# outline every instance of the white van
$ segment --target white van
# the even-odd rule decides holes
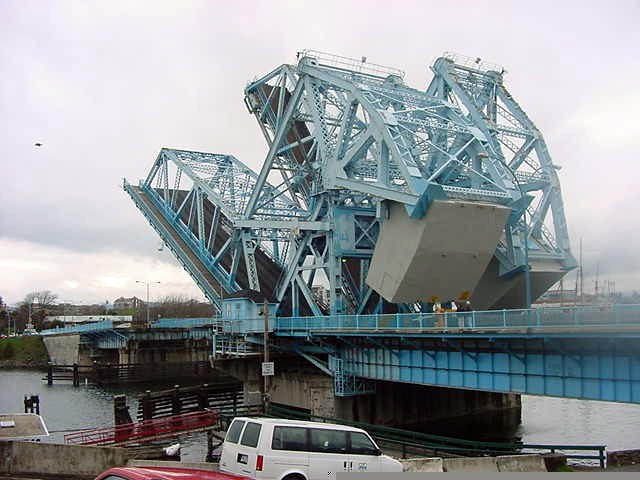
[[[221,471],[267,480],[317,480],[336,479],[336,472],[402,472],[402,463],[388,456],[383,455],[377,445],[365,431],[357,428],[334,424],[266,418],[237,417],[232,422],[227,432],[223,445],[219,466]]]

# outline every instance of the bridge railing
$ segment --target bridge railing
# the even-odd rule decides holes
[[[640,305],[604,305],[600,306],[537,308],[528,309],[432,313],[387,314],[367,315],[345,315],[313,317],[282,317],[277,319],[275,329],[279,333],[298,334],[310,331],[375,331],[432,330],[453,329],[469,331],[477,331],[511,329],[541,329],[546,330],[567,328],[594,327],[612,327],[630,325],[640,325]]]
[[[151,324],[151,328],[187,328],[207,326],[214,326],[219,322],[219,318],[211,317],[209,318],[162,318]]]
[[[105,321],[96,322],[68,327],[64,327],[52,329],[43,330],[38,333],[41,335],[54,335],[70,333],[77,333],[107,330],[113,329],[113,320],[103,320]]]

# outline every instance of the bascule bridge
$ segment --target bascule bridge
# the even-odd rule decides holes
[[[638,318],[637,310],[601,314],[577,309],[556,312],[529,310],[531,303],[577,265],[571,251],[557,171],[542,134],[505,86],[505,69],[479,60],[446,53],[431,64],[433,78],[428,85],[411,87],[400,69],[307,50],[299,53],[295,63],[281,65],[246,86],[244,100],[266,141],[266,154],[259,173],[232,155],[162,148],[145,180],[123,184],[126,192],[221,315],[221,325],[212,335],[217,364],[245,380],[246,392],[258,391],[263,322],[255,306],[270,303],[269,347],[276,360],[276,373],[271,385],[271,400],[320,412],[372,421],[390,421],[423,415],[422,409],[478,410],[488,404],[500,407],[517,406],[519,393],[640,402],[640,388],[636,333],[589,328],[611,323],[613,316],[626,327]],[[474,312],[434,313],[434,302],[470,301]],[[328,302],[312,293],[318,285],[328,289]],[[241,318],[231,308],[254,313]]]

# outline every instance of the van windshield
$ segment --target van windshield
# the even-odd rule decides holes
[[[378,451],[377,447],[373,443],[368,436],[363,433],[357,432],[351,432],[351,452],[355,454],[368,455],[376,455]]]
[[[234,420],[231,425],[228,431],[226,436],[225,441],[233,443],[237,443],[239,439],[242,429],[246,421],[238,420]]]

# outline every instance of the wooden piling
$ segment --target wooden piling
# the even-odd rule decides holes
[[[181,413],[180,390],[180,386],[178,385],[174,385],[174,389],[172,395],[172,402],[171,400],[172,408],[172,413],[173,415],[177,415]]]
[[[115,426],[132,423],[132,421],[127,403],[126,396],[124,395],[115,395],[114,398],[114,422]]]
[[[74,387],[78,387],[80,383],[79,372],[78,364],[74,362],[73,367],[73,385]]]
[[[52,362],[48,362],[47,379],[47,383],[49,386],[53,385],[53,366]]]
[[[214,449],[213,442],[213,438],[214,438],[212,430],[208,430],[207,433],[207,452],[205,461],[208,462],[212,462],[214,461],[213,454]]]
[[[24,413],[33,413],[40,414],[39,399],[39,395],[24,395]]]
[[[151,399],[151,391],[147,390],[141,400],[142,406],[143,420],[149,420],[153,418],[153,409]]]

